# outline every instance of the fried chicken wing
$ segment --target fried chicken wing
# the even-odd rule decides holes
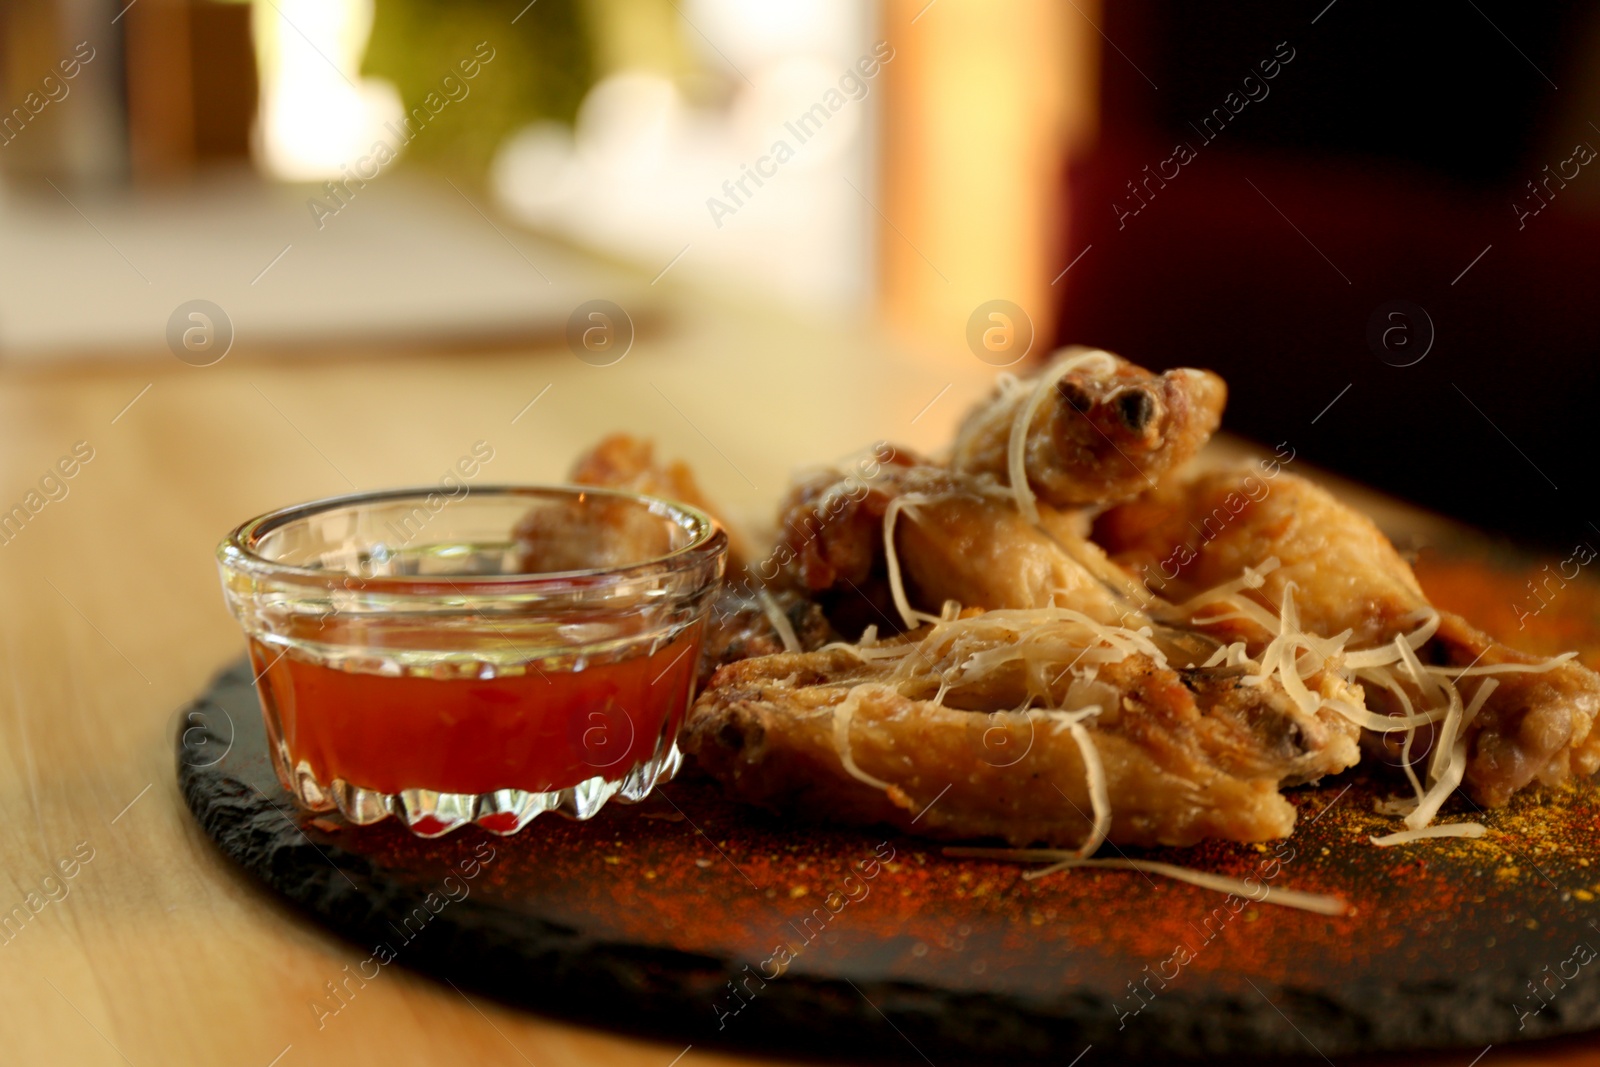
[[[1190,459],[1218,428],[1227,393],[1222,379],[1207,371],[1183,368],[1157,375],[1108,353],[1068,349],[1044,368],[1036,378],[1004,383],[992,398],[965,416],[949,465],[959,472],[989,475],[1009,486],[1008,448],[1013,426],[1041,386],[1046,390],[1027,425],[1024,468],[1030,487],[1041,501],[1061,507],[1097,505],[1127,499],[1156,485],[1164,475]]]
[[[1246,468],[1207,473],[1184,485],[1168,486],[1106,512],[1096,523],[1095,536],[1123,565],[1144,575],[1151,587],[1170,600],[1182,600],[1232,579],[1273,556],[1281,563],[1251,596],[1276,611],[1291,583],[1302,628],[1325,637],[1351,630],[1349,649],[1376,648],[1416,630],[1431,609],[1410,567],[1370,520],[1303,478],[1281,472],[1271,477]],[[1600,732],[1592,728],[1600,707],[1600,675],[1567,661],[1544,671],[1497,674],[1498,685],[1469,726],[1465,787],[1481,804],[1498,805],[1532,781],[1553,783],[1600,770]],[[1422,663],[1455,667],[1541,663],[1491,639],[1458,616],[1443,613],[1437,632],[1416,651]],[[1222,623],[1249,631],[1249,623]],[[1376,706],[1385,696],[1368,693]],[[1467,682],[1469,695],[1481,682]]]
[[[661,522],[626,498],[616,498],[601,494],[586,494],[590,498],[580,506],[573,502],[549,500],[533,504],[511,531],[521,570],[533,574],[625,566],[664,555],[672,549],[671,537]]]
[[[517,523],[512,535],[520,554],[522,568],[529,571],[555,571],[617,566],[661,555],[671,547],[660,524],[624,502],[612,502],[596,497],[581,508],[553,503],[536,505]],[[616,433],[605,438],[575,462],[569,477],[574,484],[626,490],[676,501],[713,514],[684,463],[657,464],[651,443]]]
[[[705,633],[697,684],[703,689],[719,666],[741,660],[789,651],[781,626],[786,624],[800,650],[814,650],[838,638],[819,605],[791,589],[778,588],[747,596],[738,587],[725,584],[712,606]]]
[[[749,554],[741,538],[720,516],[699,487],[689,467],[683,461],[660,462],[655,459],[653,442],[622,434],[613,434],[604,438],[575,462],[569,473],[569,480],[575,484],[623,489],[689,505],[717,518],[730,538],[728,573],[741,569]]]
[[[1020,516],[1007,492],[986,476],[973,476],[922,463],[885,465],[871,480],[829,471],[799,484],[782,508],[786,571],[794,585],[822,601],[842,632],[859,632],[866,624],[896,630],[904,623],[889,591],[889,562],[885,538],[885,515],[893,505],[895,554],[910,607],[926,615],[938,615],[946,601],[984,608],[1071,607],[1108,624],[1137,609],[1092,572],[1093,565],[1110,566],[1098,548],[1071,530],[1071,523],[1063,518],[1055,536]]]
[[[1255,842],[1288,835],[1295,812],[1279,791],[1280,783],[1306,781],[1344,769],[1359,758],[1355,727],[1325,708],[1308,715],[1276,685],[1249,683],[1236,668],[1171,669],[1154,647],[1062,611],[970,613],[858,651],[833,645],[818,652],[747,660],[720,669],[691,712],[684,747],[738,799],[803,816],[853,824],[885,823],[908,832],[945,839],[999,837],[1015,845],[1082,846],[1090,837],[1095,811],[1085,745],[1093,752],[1111,797],[1109,840],[1130,845],[1188,845],[1208,837]],[[1324,694],[1359,700],[1337,676],[1323,673],[1310,682]]]
[[[801,650],[817,648],[835,637],[819,606],[794,589],[749,587],[730,581],[723,585],[708,617],[699,669],[699,684],[704,685],[718,666],[735,660],[786,651],[791,639]],[[630,528],[637,511],[629,508],[585,510],[584,520],[575,527],[571,516],[536,509],[523,517],[514,534],[528,568],[555,569],[550,563],[589,560],[584,566],[598,566],[661,554],[666,546],[649,543],[648,536],[660,536],[660,523]],[[623,434],[611,434],[577,459],[569,476],[575,484],[624,489],[687,504],[717,518],[718,512],[705,498],[686,463],[656,461],[652,443]],[[744,570],[747,556],[737,540],[730,540],[728,575]]]

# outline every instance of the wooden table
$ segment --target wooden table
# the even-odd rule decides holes
[[[990,382],[993,371],[968,355],[911,355],[865,324],[824,327],[700,294],[668,299],[666,312],[618,365],[597,369],[578,360],[559,342],[488,352],[410,352],[383,358],[312,352],[291,360],[236,353],[211,368],[193,368],[171,358],[47,371],[0,370],[0,509],[10,510],[80,441],[94,453],[0,550],[0,652],[6,672],[0,691],[0,909],[47,900],[35,915],[0,937],[0,1059],[3,1063],[388,1067],[396,1063],[607,1064],[652,1067],[745,1060],[612,1036],[519,1013],[391,969],[320,1030],[311,1004],[357,952],[278,905],[216,853],[191,821],[173,783],[174,712],[243,647],[221,599],[211,553],[232,524],[277,505],[348,491],[435,481],[479,440],[494,448],[479,482],[557,480],[578,449],[610,429],[649,433],[668,454],[683,456],[735,518],[764,519],[794,465],[843,454],[881,437],[928,450],[946,439],[960,410]],[[1600,1042],[1489,1051],[1481,1067],[1595,1063]],[[1424,1061],[1467,1067],[1470,1053]]]

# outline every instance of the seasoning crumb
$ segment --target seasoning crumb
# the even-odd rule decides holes
[[[804,885],[798,884],[790,887],[789,893],[790,899],[797,899],[804,896],[808,893],[808,887]]]
[[[712,867],[712,862],[710,859],[702,858],[697,858],[695,861],[696,866],[702,869],[706,869]]]
[[[1581,889],[1573,891],[1572,895],[1578,900],[1586,903],[1591,902],[1595,899],[1594,894],[1586,890]]]
[[[621,856],[604,856],[604,862],[609,865],[616,865],[621,863]]]

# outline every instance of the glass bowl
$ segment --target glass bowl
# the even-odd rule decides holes
[[[495,833],[513,833],[545,810],[588,819],[612,797],[636,802],[677,771],[681,758],[676,742],[693,690],[705,620],[723,571],[728,538],[712,519],[693,508],[631,493],[580,487],[471,487],[362,493],[281,509],[243,523],[217,549],[226,602],[245,632],[275,770],[300,804],[314,812],[338,811],[358,825],[398,816],[417,835],[432,838],[472,821]]]

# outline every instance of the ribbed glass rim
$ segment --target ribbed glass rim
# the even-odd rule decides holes
[[[437,486],[413,487],[344,494],[275,509],[239,524],[217,547],[217,560],[223,567],[258,578],[338,589],[358,589],[394,594],[433,595],[468,592],[501,594],[550,587],[593,587],[690,570],[711,561],[726,551],[727,535],[714,519],[700,509],[677,502],[626,490],[567,484],[496,485],[474,486],[465,499],[482,496],[540,498],[604,496],[637,504],[690,533],[689,542],[670,552],[621,566],[574,570],[496,574],[360,576],[339,571],[281,563],[261,555],[255,548],[267,535],[291,523],[341,509],[413,499],[420,500],[440,492]]]

